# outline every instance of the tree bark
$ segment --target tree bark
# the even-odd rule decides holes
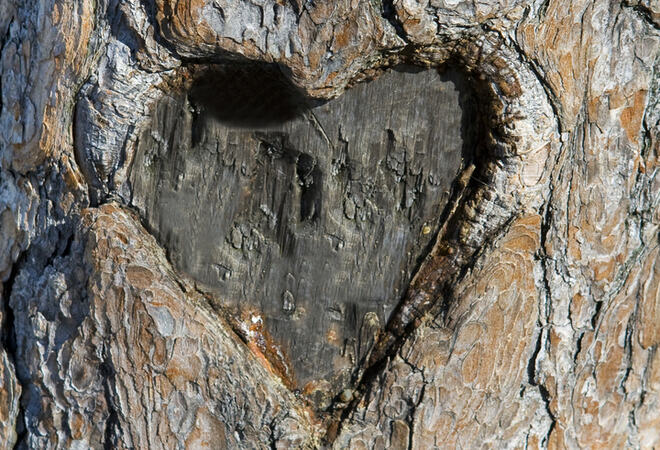
[[[114,1],[0,0],[0,448],[263,448],[593,447],[660,447],[660,164],[660,7],[656,1],[554,0],[329,2],[261,0],[234,2]]]

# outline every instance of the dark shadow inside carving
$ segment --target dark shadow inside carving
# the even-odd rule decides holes
[[[478,105],[461,73],[400,67],[372,82],[359,84],[334,101],[313,103],[290,84],[276,66],[218,65],[201,71],[189,92],[164,97],[155,109],[151,126],[141,134],[131,174],[133,205],[139,209],[147,226],[167,250],[173,264],[221,300],[221,305],[237,314],[248,309],[262,316],[270,333],[289,353],[298,384],[320,409],[328,407],[334,394],[353,382],[355,368],[365,360],[376,337],[403,296],[412,277],[433,244],[436,233],[448,214],[448,204],[456,175],[473,160],[479,141]]]
[[[234,62],[232,63],[215,65],[205,70],[195,81],[189,93],[189,99],[191,103],[220,122],[236,127],[251,128],[260,128],[277,125],[295,119],[315,104],[286,78],[277,64],[255,64]]]

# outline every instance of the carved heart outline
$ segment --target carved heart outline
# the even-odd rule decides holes
[[[239,43],[219,20],[233,10],[217,5],[215,15],[191,7],[190,17],[172,13],[177,9],[164,1],[155,3],[151,18],[161,46],[146,46],[134,55],[122,53],[122,46],[112,42],[108,45],[106,64],[99,66],[111,76],[94,76],[81,92],[76,113],[78,120],[87,125],[76,129],[77,159],[96,197],[103,200],[110,192],[121,197],[123,183],[130,166],[136,131],[147,117],[148,106],[173,85],[180,84],[182,71],[178,59],[197,62],[240,57],[260,61],[275,62],[290,70],[291,79],[311,97],[329,97],[339,94],[353,84],[399,62],[426,67],[450,64],[461,69],[474,81],[474,88],[484,97],[484,119],[488,125],[484,138],[487,150],[477,157],[475,166],[457,180],[458,193],[431,253],[412,281],[408,296],[399,306],[364,371],[350,405],[321,429],[329,429],[328,439],[341,430],[336,426],[357,408],[370,382],[399,350],[413,330],[426,320],[452,308],[452,288],[515,218],[542,205],[540,193],[549,188],[547,176],[557,154],[558,127],[551,98],[535,74],[533,62],[525,61],[503,32],[468,16],[460,17],[465,23],[456,24],[456,18],[439,9],[434,16],[425,11],[411,10],[403,3],[388,4],[379,12],[370,4],[330,12],[322,6],[266,4],[273,10],[273,23],[264,25],[272,35],[290,37],[294,51],[287,56],[286,48],[271,49],[252,40]],[[170,50],[175,56],[171,66],[159,71],[151,70],[150,52],[153,47]],[[316,37],[289,35],[296,23],[306,20],[318,23]],[[137,77],[116,61],[139,60],[144,73]],[[123,127],[105,130],[101,118],[114,116]],[[134,104],[139,113],[132,116],[122,115],[117,105]],[[248,2],[235,6],[236,11],[251,10]],[[134,16],[129,15],[125,22],[130,30]],[[319,48],[334,50],[331,55],[319,52]],[[108,134],[114,132],[123,135],[122,140]],[[275,21],[275,10],[279,11],[280,21]],[[191,17],[202,22],[188,22]]]

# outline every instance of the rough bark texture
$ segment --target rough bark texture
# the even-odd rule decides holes
[[[286,447],[417,448],[494,446],[652,448],[660,446],[660,163],[660,6],[657,1],[557,0],[327,2],[202,0],[198,2],[0,0],[0,323],[0,448]],[[388,195],[371,197],[348,182],[331,188],[334,167],[346,154]],[[452,88],[474,100],[458,104],[456,92],[442,108],[431,92],[436,69],[459,72],[464,81]],[[435,116],[397,126],[398,110],[364,112],[380,99],[387,108],[395,97],[412,96],[409,112],[431,111]],[[235,92],[225,73],[238,70],[258,80],[263,72],[275,73],[275,84],[253,83],[254,95]],[[333,289],[337,302],[355,306],[354,318],[336,317],[320,295]],[[381,228],[372,233],[355,225],[363,204],[375,210]],[[286,223],[294,244],[288,260],[275,231]],[[400,250],[386,243],[388,228],[404,224]],[[403,64],[432,70],[398,77],[387,69]],[[344,260],[358,267],[343,283],[335,270]],[[241,181],[241,168],[228,160],[243,161],[257,176]],[[256,234],[264,236],[263,252],[249,255]],[[319,279],[302,288],[298,279],[307,269]],[[273,280],[249,274],[248,265],[275,274]],[[349,248],[366,237],[381,242],[358,250]],[[441,171],[442,184],[414,181]],[[317,235],[345,229],[336,243]],[[365,343],[342,362],[351,340]],[[354,229],[332,219],[332,214],[349,218]],[[371,293],[378,301],[362,303],[355,298]],[[293,289],[310,295],[299,304]],[[375,100],[361,97],[373,85]],[[399,179],[381,177],[384,167]],[[206,238],[209,226],[221,231]],[[309,259],[311,269],[295,265]]]

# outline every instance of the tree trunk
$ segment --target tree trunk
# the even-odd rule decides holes
[[[592,447],[660,447],[660,163],[660,7],[656,1],[553,0],[328,2],[263,0],[249,2],[91,1],[0,1],[0,326],[0,448],[264,448]]]

